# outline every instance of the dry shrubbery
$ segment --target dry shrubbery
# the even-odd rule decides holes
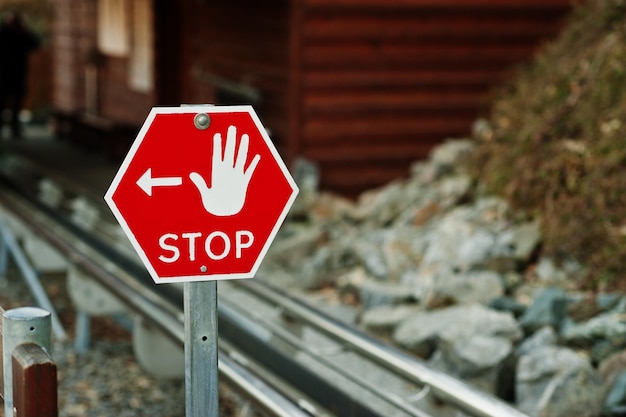
[[[589,273],[583,285],[595,289],[625,288],[626,268],[626,0],[591,0],[576,9],[560,37],[545,47],[532,64],[520,70],[511,82],[495,93],[490,120],[490,128],[482,130],[477,139],[478,149],[471,163],[473,173],[490,192],[505,196],[516,207],[533,216],[540,216],[544,226],[544,251],[560,260],[572,255],[587,265]]]

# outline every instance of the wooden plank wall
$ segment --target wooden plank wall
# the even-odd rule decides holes
[[[50,75],[51,67],[51,50],[49,44],[44,44],[42,47],[32,54],[29,58],[28,90],[24,107],[34,112],[34,116],[40,118],[38,121],[45,121],[40,117],[47,116],[46,112],[49,111],[51,103],[51,93],[52,89],[51,85],[52,79]]]
[[[137,131],[143,123],[150,110],[155,103],[155,92],[151,91],[147,93],[134,91],[129,86],[129,57],[102,56],[98,71],[98,95],[99,115],[106,119],[120,123],[137,126]]]
[[[154,93],[139,93],[129,88],[129,58],[108,56],[97,51],[97,2],[90,0],[57,0],[54,5],[54,11],[52,37],[52,60],[53,64],[52,79],[52,102],[55,110],[70,113],[84,111],[87,106],[85,92],[86,87],[85,70],[89,62],[98,64],[98,112],[100,116],[118,122],[140,126],[154,103]],[[133,5],[128,1],[127,6]]]
[[[116,55],[100,51],[95,60],[97,64],[98,78],[97,87],[98,115],[103,118],[121,124],[125,124],[139,128],[144,121],[151,108],[155,103],[156,92],[154,86],[147,91],[138,91],[130,86],[131,56],[137,46],[133,45],[135,28],[148,24],[154,31],[153,16],[146,16],[138,17],[135,10],[139,7],[133,0],[119,3],[124,8],[128,20],[126,26],[129,48],[127,53]],[[98,30],[98,2],[89,1],[87,2],[95,5],[95,20],[93,29]],[[97,32],[95,32],[91,42],[97,42]],[[137,20],[142,19],[150,19],[149,23]]]
[[[53,11],[51,48],[52,52],[52,68],[48,76],[52,77],[52,105],[56,111],[72,112],[82,109],[84,105],[84,72],[80,70],[84,67],[86,59],[95,42],[96,17],[95,12],[95,2],[87,2],[80,0],[57,0],[54,4]]]
[[[322,187],[353,196],[361,191],[407,175],[411,163],[426,156],[433,145],[447,138],[468,135],[472,122],[486,106],[487,91],[515,64],[531,56],[537,45],[556,34],[570,3],[564,0],[401,0],[391,1],[361,0],[303,0],[294,14],[293,30],[299,30],[299,38],[292,42],[292,52],[298,56],[293,90],[297,96],[291,102],[300,107],[292,111],[293,153],[318,162],[322,173]]]
[[[214,1],[200,2],[190,0],[185,2],[183,13],[183,53],[182,78],[184,82],[182,96],[186,103],[253,104],[244,98],[230,97],[231,101],[217,91],[226,84],[236,87],[252,88],[260,93],[260,99],[254,106],[280,152],[283,153],[287,135],[288,67],[289,56],[287,47],[289,34],[288,0],[280,0],[269,2],[260,2],[253,0]]]

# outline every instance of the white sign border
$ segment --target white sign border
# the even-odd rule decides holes
[[[243,279],[253,278],[256,274],[275,237],[283,223],[299,192],[299,188],[288,170],[252,106],[248,105],[225,106],[203,105],[194,106],[170,107],[153,107],[137,135],[104,196],[105,201],[146,268],[156,284],[183,282],[192,282]],[[156,116],[162,114],[217,113],[238,113],[244,112],[249,114],[292,190],[291,194],[250,271],[246,273],[189,275],[185,276],[160,278],[114,201],[113,196]]]

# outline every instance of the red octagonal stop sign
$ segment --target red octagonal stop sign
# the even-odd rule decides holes
[[[105,199],[156,283],[245,278],[253,277],[294,200],[299,190],[251,106],[190,106],[152,109],[106,194]]]

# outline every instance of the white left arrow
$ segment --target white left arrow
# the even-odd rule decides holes
[[[182,177],[160,177],[154,178],[152,177],[151,168],[148,168],[144,174],[138,179],[136,183],[148,196],[152,196],[152,188],[159,186],[178,186],[182,184]]]

